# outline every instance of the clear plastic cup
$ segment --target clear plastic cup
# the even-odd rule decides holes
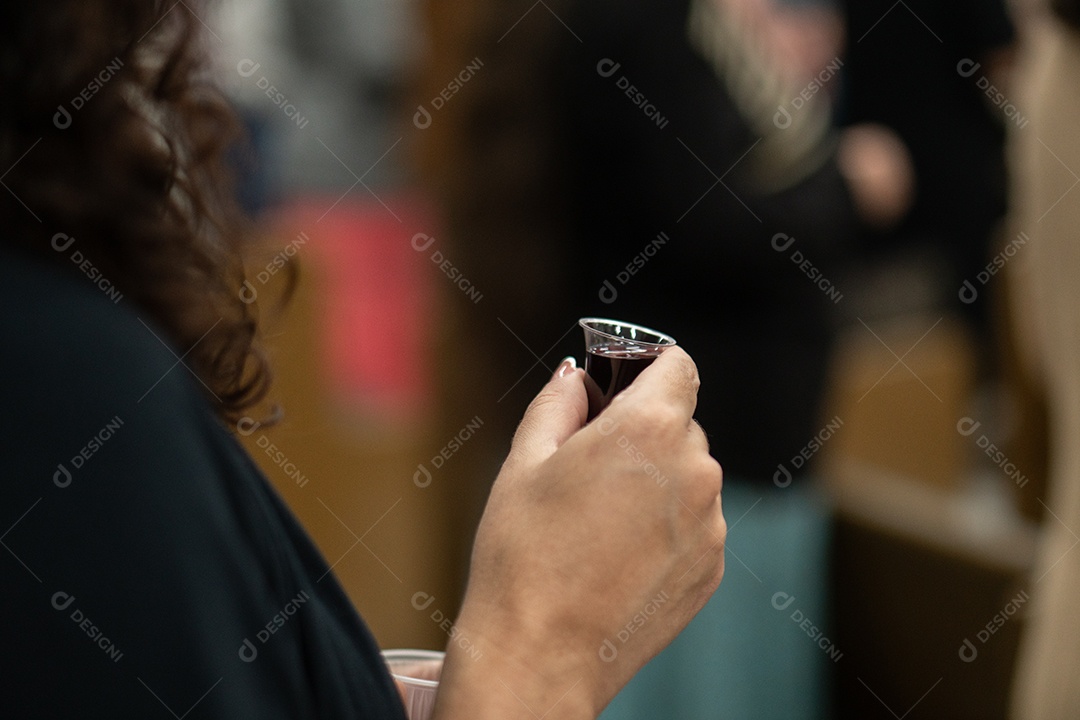
[[[440,651],[435,651],[408,649],[394,649],[381,652],[393,678],[399,682],[404,691],[404,703],[409,720],[429,720],[432,714],[438,689],[445,653]]]
[[[670,336],[642,326],[622,321],[600,318],[581,318],[578,323],[584,330],[586,345],[585,373],[589,405],[588,420],[592,419],[604,409],[615,395],[626,387],[665,350],[676,345],[676,341]]]

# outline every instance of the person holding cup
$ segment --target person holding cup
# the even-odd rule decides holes
[[[203,72],[201,3],[146,3],[139,0],[59,0],[48,4],[14,4],[0,12],[0,80],[9,100],[0,116],[0,156],[6,192],[0,198],[0,332],[8,341],[0,352],[5,480],[0,486],[4,551],[0,574],[5,592],[2,717],[235,717],[403,718],[405,710],[370,634],[309,538],[229,432],[266,393],[270,374],[257,346],[255,310],[241,297],[244,225],[222,179],[232,117]],[[449,646],[434,711],[435,718],[595,717],[621,686],[678,633],[709,598],[722,577],[726,529],[720,498],[722,474],[693,415],[699,382],[695,364],[683,350],[667,349],[590,423],[584,372],[564,360],[527,409],[494,487],[477,536],[466,598],[456,626],[478,652]],[[664,471],[661,483],[643,462]]]

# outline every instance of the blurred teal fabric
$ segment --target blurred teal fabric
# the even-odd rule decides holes
[[[829,716],[827,677],[832,663],[841,659],[842,648],[823,648],[828,637],[826,592],[829,513],[824,495],[808,482],[783,488],[725,480],[722,505],[729,527],[724,581],[712,599],[676,640],[641,671],[603,713],[600,720],[818,720]],[[816,631],[799,626],[807,620]],[[625,644],[635,642],[631,634]]]

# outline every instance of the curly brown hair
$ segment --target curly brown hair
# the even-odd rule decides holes
[[[256,309],[238,295],[245,277],[240,254],[250,229],[234,198],[226,155],[240,137],[239,124],[227,101],[209,80],[201,39],[200,3],[139,0],[56,0],[6,3],[0,9],[0,175],[0,221],[5,229],[3,240],[70,268],[55,248],[72,243],[121,294],[165,330],[181,355],[210,391],[218,414],[231,421],[266,395],[270,381],[269,367],[257,344]]]

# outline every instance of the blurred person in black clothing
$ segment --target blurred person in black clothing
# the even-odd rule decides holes
[[[915,172],[916,190],[912,206],[900,223],[884,232],[870,232],[864,243],[870,262],[916,250],[929,250],[944,261],[948,276],[942,293],[948,306],[970,322],[974,330],[987,340],[989,307],[983,292],[972,302],[961,301],[960,291],[965,280],[981,288],[976,278],[989,261],[989,249],[1006,207],[1006,172],[1004,154],[1006,126],[1023,117],[1008,118],[990,95],[990,85],[1006,95],[1015,34],[1004,0],[971,0],[964,2],[914,0],[897,5],[889,0],[848,0],[843,3],[847,32],[844,118],[847,123],[879,123],[895,130],[910,151]]]
[[[432,9],[441,72],[480,56],[485,67],[435,118],[429,131],[441,139],[432,157],[454,261],[485,294],[485,303],[473,305],[457,293],[451,353],[465,356],[455,382],[456,405],[483,397],[492,416],[510,416],[527,400],[516,383],[529,367],[581,350],[576,318],[588,314],[640,323],[672,335],[698,358],[705,378],[697,413],[730,477],[771,481],[781,465],[800,452],[820,428],[819,407],[833,331],[832,311],[843,295],[839,274],[860,222],[887,225],[902,213],[910,192],[910,171],[902,144],[881,127],[861,126],[838,135],[831,132],[826,67],[811,87],[804,71],[783,73],[767,41],[767,23],[751,2],[697,0],[668,3],[639,0],[633,3],[561,2],[529,11],[529,3],[476,3],[455,25],[443,24]],[[536,338],[527,349],[514,336]]]

